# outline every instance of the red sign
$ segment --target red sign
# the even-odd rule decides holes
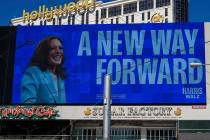
[[[191,109],[206,109],[206,105],[195,105],[191,107],[193,108]]]
[[[9,106],[7,107],[0,107],[0,119],[54,119],[58,116],[58,111],[53,108],[55,107],[49,106]]]

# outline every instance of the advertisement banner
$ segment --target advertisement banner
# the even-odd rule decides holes
[[[205,63],[204,30],[204,23],[193,23],[171,24],[167,24],[149,24],[95,25],[37,26],[25,27],[21,26],[17,27],[13,87],[13,95],[12,104],[45,104],[92,105],[103,104],[103,80],[105,74],[111,74],[112,78],[112,105],[141,105],[145,104],[154,105],[187,105],[206,104],[206,82],[205,67],[191,67],[191,63]]]
[[[0,120],[6,120],[10,119],[17,120],[103,120],[103,106],[33,106],[35,105],[30,106],[6,106],[0,107]],[[114,120],[209,120],[210,114],[210,110],[209,106],[203,106],[198,106],[197,107],[193,106],[111,106],[111,119]]]

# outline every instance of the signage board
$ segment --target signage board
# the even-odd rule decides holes
[[[0,119],[9,120],[7,119],[23,120],[21,119],[28,120],[103,120],[103,106],[34,106],[0,106]],[[111,119],[114,120],[209,120],[210,114],[210,109],[208,105],[203,109],[192,109],[192,106],[111,106]]]
[[[12,104],[54,104],[83,105],[94,105],[103,103],[103,78],[105,74],[111,74],[112,78],[112,101],[113,105],[141,105],[145,104],[156,105],[178,105],[182,104],[187,105],[197,105],[206,104],[206,75],[204,66],[196,67],[191,67],[190,63],[205,63],[204,27],[204,23],[169,23],[167,24],[136,24],[128,25],[124,24],[120,25],[91,25],[45,26],[17,27],[13,87],[13,97]],[[62,59],[62,63],[65,70],[66,74],[65,85],[56,85],[62,75],[58,75],[58,73],[53,76],[51,72],[51,67],[48,67],[44,70],[40,68],[34,63],[32,65],[38,67],[28,71],[35,58],[31,56],[35,56],[42,40],[53,36],[59,37],[63,55],[55,54],[52,58],[56,61]],[[47,56],[46,63],[51,64],[48,59],[49,53],[46,49],[44,56]],[[59,101],[60,97],[64,100]]]
[[[96,8],[98,5],[95,0],[81,0],[77,2],[72,2],[64,4],[63,6],[61,5],[57,6],[53,6],[49,8],[48,9],[45,5],[39,6],[38,10],[33,10],[35,11],[28,12],[25,10],[24,9],[22,14],[23,20],[23,22],[28,21],[35,21],[38,19],[43,19],[48,21],[52,21],[52,19],[56,17],[57,18],[64,18],[68,16],[76,16],[74,15],[79,14],[81,15],[85,13],[90,13],[94,12]]]

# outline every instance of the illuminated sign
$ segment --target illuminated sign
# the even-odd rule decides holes
[[[17,27],[15,58],[13,86],[13,104],[22,104],[26,103],[35,104],[53,104],[86,105],[103,104],[103,78],[107,73],[112,75],[112,103],[115,105],[138,105],[142,104],[159,105],[181,105],[197,105],[206,104],[206,75],[204,66],[196,67],[191,67],[190,64],[194,62],[205,64],[204,27],[204,23],[168,23],[166,24],[137,24],[131,25],[127,24],[117,25],[82,25],[78,26],[74,25],[56,26],[23,26]],[[67,73],[67,77],[63,82],[62,88],[58,95],[50,74],[46,79],[45,70],[43,74],[38,66],[28,67],[33,55],[36,51],[39,42],[50,36],[57,36],[63,40],[63,51],[65,59],[63,65]],[[35,44],[22,46],[21,45],[30,40]],[[47,52],[41,55],[47,55]]]
[[[103,106],[29,106],[0,106],[0,119],[27,119],[25,120],[32,119],[47,120],[51,119],[62,120],[103,120]],[[113,106],[112,104],[111,111],[111,119],[114,120],[208,120],[210,117],[210,109],[208,105],[205,109],[193,109],[192,106],[137,106]]]
[[[152,16],[151,21],[153,23],[162,23],[164,20],[164,16],[162,15],[159,14],[161,13],[156,13]]]
[[[80,15],[85,13],[86,12],[90,13],[94,12],[97,5],[95,0],[81,0],[76,3],[74,2],[67,3],[69,4],[64,4],[64,6],[61,5],[52,7],[47,9],[45,5],[39,6],[39,10],[37,11],[35,10],[29,13],[24,10],[23,11],[23,22],[31,20],[34,21],[38,19],[47,19],[45,20],[50,21],[55,17],[53,16],[61,17],[66,18],[64,17],[76,15],[77,13],[80,14]]]
[[[176,119],[180,118],[182,114],[181,112],[181,108],[179,107],[174,107],[164,106],[166,107],[160,106],[138,106],[112,106],[111,111],[111,115],[112,119],[139,119],[148,118],[152,119],[165,118],[172,119],[172,118]],[[102,119],[103,117],[103,107],[97,106],[93,106],[95,107],[90,107],[84,108],[84,112],[83,117],[87,119],[97,119],[95,118]]]
[[[59,116],[58,114],[58,110],[55,110],[55,107],[49,106],[7,106],[3,107],[0,107],[0,119],[54,119]]]

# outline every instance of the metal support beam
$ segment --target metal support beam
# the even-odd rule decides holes
[[[111,127],[110,128],[111,118],[111,104],[110,106],[111,102],[110,98],[111,96],[111,75],[106,75],[104,79],[104,101],[103,116],[103,140],[110,140],[110,129]]]

